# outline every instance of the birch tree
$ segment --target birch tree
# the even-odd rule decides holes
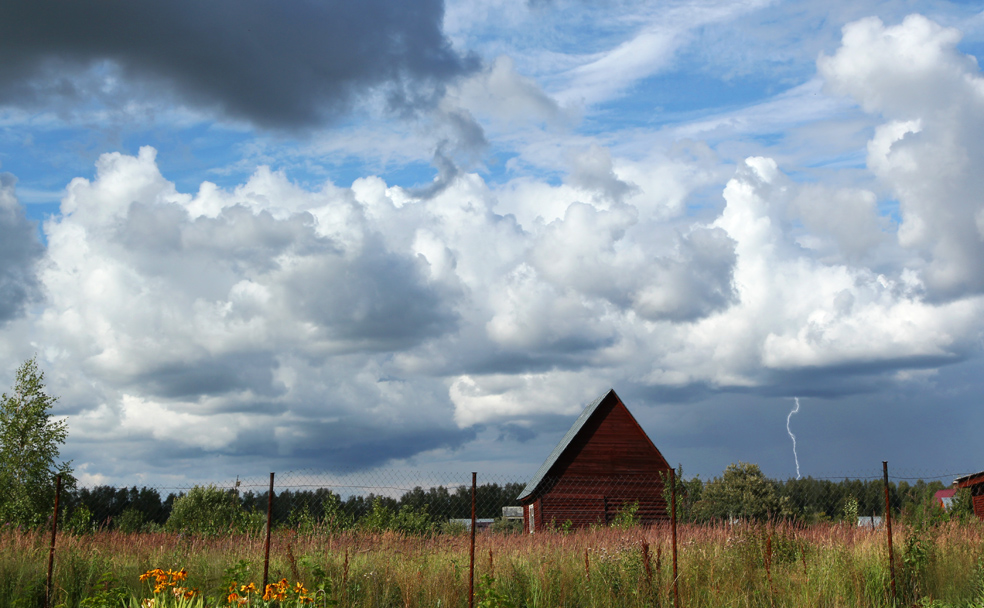
[[[14,386],[10,394],[4,392],[0,398],[0,521],[32,527],[36,527],[46,521],[53,507],[55,475],[62,474],[63,488],[71,488],[74,484],[70,462],[59,462],[59,450],[67,436],[67,422],[52,417],[50,410],[57,399],[45,391],[43,371],[39,370],[35,357],[27,361],[17,370]]]

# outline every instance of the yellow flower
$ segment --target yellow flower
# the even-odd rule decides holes
[[[247,585],[241,585],[240,591],[248,594],[252,593],[256,593],[257,591],[256,587],[254,583],[250,583]]]

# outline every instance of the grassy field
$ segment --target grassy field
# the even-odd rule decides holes
[[[803,528],[784,526],[681,526],[679,533],[679,602],[685,607],[760,606],[891,606],[885,533],[837,524],[822,524]],[[479,533],[476,545],[476,607],[599,607],[673,606],[670,536],[666,528],[601,529],[526,535]],[[282,530],[274,535],[269,580],[304,584],[310,605],[467,607],[468,603],[469,536],[461,535],[405,536],[393,533],[354,532],[302,535]],[[199,592],[186,606],[228,606],[230,586],[252,606],[266,605],[259,596],[241,591],[243,585],[262,582],[263,538],[248,535],[211,538],[162,533],[130,534],[100,532],[79,536],[59,535],[55,561],[53,605],[71,607],[136,606],[153,597],[152,580],[140,582],[140,575],[157,568],[188,572],[181,585]],[[945,524],[920,530],[900,526],[895,531],[898,606],[984,606],[984,525],[974,522]],[[45,533],[0,531],[0,606],[39,606],[43,603],[49,538]],[[157,595],[156,608],[179,603],[165,591]],[[278,605],[302,604],[294,594]]]

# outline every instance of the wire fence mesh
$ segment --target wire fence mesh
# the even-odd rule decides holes
[[[273,527],[309,532],[358,528],[416,533],[448,531],[471,515],[471,474],[430,472],[380,471],[342,478],[327,472],[306,470],[278,473],[275,477],[271,519]],[[804,525],[834,521],[878,522],[885,512],[884,484],[880,469],[782,480],[768,479],[754,465],[733,465],[721,476],[707,480],[677,474],[678,521],[694,523],[743,520],[785,520]],[[269,477],[244,477],[211,484],[137,487],[104,485],[76,488],[64,493],[61,520],[66,531],[78,532],[105,529],[133,532],[163,530],[208,533],[259,531],[266,519],[270,485]],[[567,529],[630,522],[646,525],[668,520],[669,490],[666,472],[627,477],[545,478],[524,501],[519,500],[527,481],[513,477],[479,473],[475,504],[481,529],[504,532],[520,531],[525,511],[516,511],[525,503],[533,503],[536,528]],[[927,516],[937,510],[944,514],[955,500],[957,508],[968,508],[947,491],[964,472],[905,470],[889,474],[889,505],[897,517]]]
[[[796,605],[805,596],[819,605],[850,606],[912,605],[918,598],[946,597],[958,602],[984,601],[984,530],[972,500],[984,494],[984,482],[957,490],[955,482],[978,479],[955,472],[871,469],[852,473],[779,480],[766,478],[756,466],[738,463],[709,481],[664,471],[627,476],[535,478],[535,484],[500,475],[469,474],[390,471],[341,476],[315,471],[296,471],[208,484],[147,487],[66,487],[54,520],[63,538],[57,556],[52,526],[43,605],[74,606],[112,591],[145,602],[161,599],[159,590],[136,590],[117,578],[95,579],[97,556],[109,551],[131,567],[194,557],[202,589],[180,589],[219,599],[217,605],[245,605],[253,588],[275,594],[290,581],[320,581],[320,605],[365,606],[413,605],[504,606]],[[1,554],[39,555],[42,534],[5,528],[0,533]],[[31,569],[27,559],[0,559],[0,570]],[[158,577],[186,577],[186,571],[157,569]],[[262,564],[262,579],[257,575],[250,564]]]

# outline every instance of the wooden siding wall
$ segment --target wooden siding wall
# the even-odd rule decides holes
[[[636,516],[642,524],[649,524],[668,520],[668,508],[663,495],[664,485],[661,480],[647,475],[634,480],[622,478],[615,483],[606,483],[603,479],[563,478],[548,492],[544,494],[540,501],[541,508],[536,517],[549,526],[562,527],[569,521],[574,527],[611,523],[624,509],[637,502],[638,508]]]
[[[663,496],[664,485],[661,475],[667,474],[670,467],[622,403],[615,398],[601,406],[606,410],[596,412],[557,462],[537,494],[541,498],[535,524],[539,530],[544,525],[564,526],[568,522],[575,527],[609,523],[628,505],[638,503],[637,517],[642,524],[650,524],[668,519],[668,507]]]

